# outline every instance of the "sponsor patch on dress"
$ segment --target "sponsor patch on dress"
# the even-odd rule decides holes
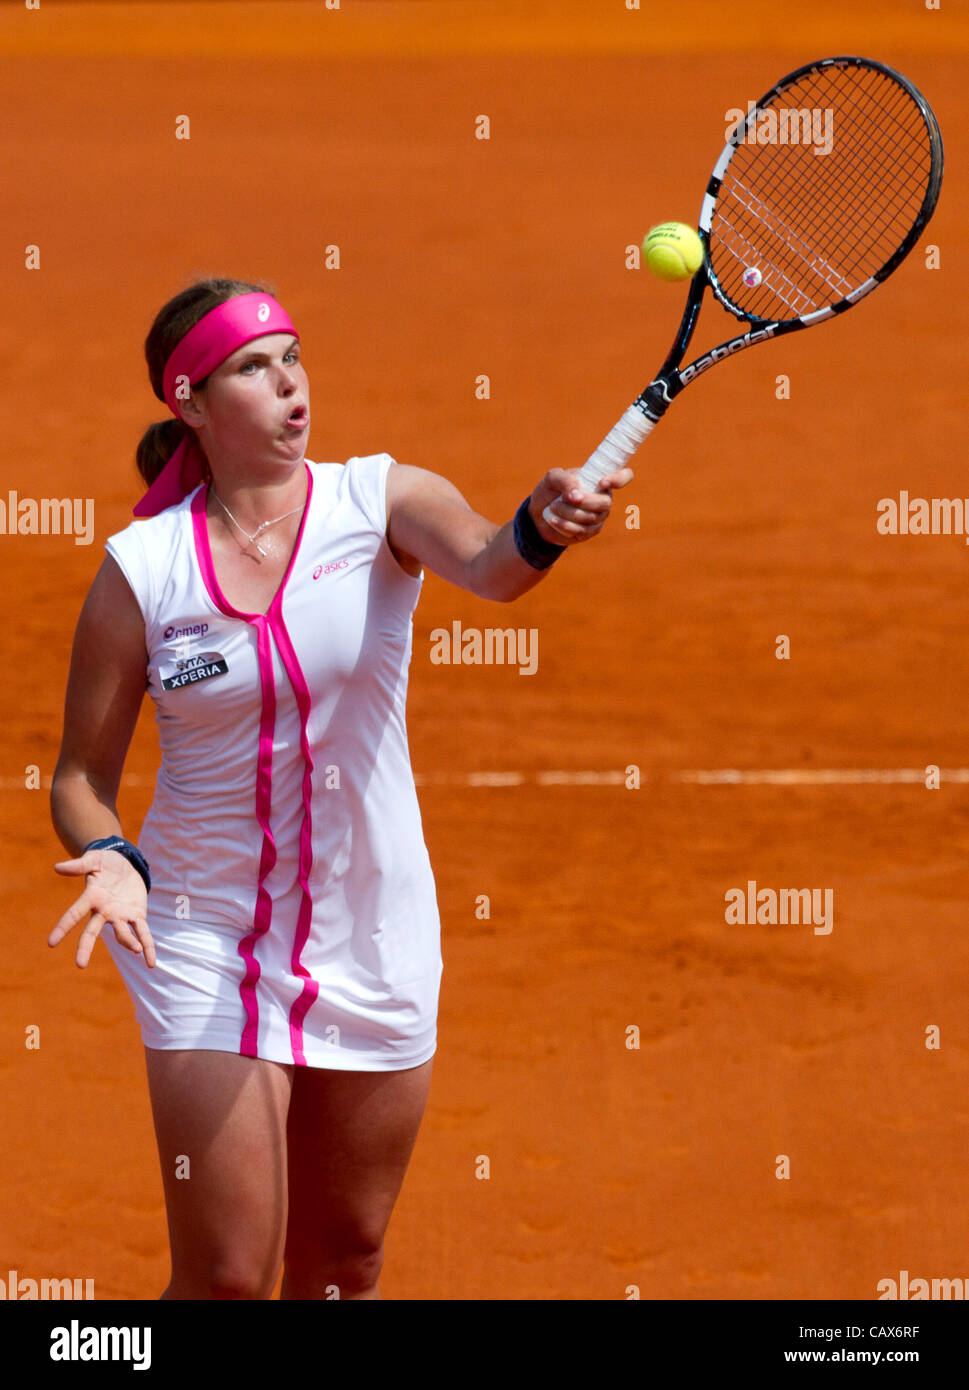
[[[160,668],[163,689],[172,690],[217,676],[228,673],[227,662],[220,652],[204,652],[197,655],[176,661],[173,665]]]

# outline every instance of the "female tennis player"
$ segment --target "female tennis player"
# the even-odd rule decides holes
[[[164,1299],[268,1299],[282,1270],[283,1299],[377,1299],[385,1233],[418,1132],[430,1083],[442,962],[438,910],[409,759],[404,710],[414,614],[424,567],[480,596],[508,602],[535,586],[564,549],[598,534],[630,469],[613,473],[594,494],[576,488],[574,471],[552,469],[501,528],[476,514],[446,479],[379,454],[337,464],[308,461],[309,390],[298,333],[270,289],[227,279],[193,284],[161,308],[144,344],[151,383],[174,417],[149,428],[137,450],[146,491],[128,528],[112,536],[77,623],[67,690],[63,740],[52,788],[52,819],[71,858],[54,867],[86,883],[48,938],[54,946],[82,921],[75,961],[84,968],[101,931],[132,997],[142,1037],[167,1207],[172,1269]],[[155,705],[162,754],[155,793],[137,846],[125,838],[115,807],[123,766],[146,687]],[[541,514],[552,500],[560,517],[550,525]]]

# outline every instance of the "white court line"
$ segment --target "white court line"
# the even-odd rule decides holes
[[[772,769],[750,770],[727,769],[672,771],[661,775],[640,771],[640,782],[658,781],[701,786],[755,785],[798,785],[807,786],[885,784],[925,784],[926,769],[847,769]],[[504,771],[457,773],[415,773],[414,778],[416,786],[458,786],[480,788],[515,787],[528,784],[543,786],[623,786],[627,776],[623,770],[550,770],[536,772]],[[938,775],[941,783],[969,783],[969,768],[942,769]],[[121,785],[131,788],[153,788],[155,783],[154,775],[124,774]],[[26,778],[0,777],[0,792],[25,790]],[[40,778],[41,788],[49,790],[52,780],[50,774]]]
[[[925,784],[926,768],[918,769],[792,769],[739,771],[730,769],[671,773],[668,779],[677,782],[704,785],[851,785],[875,783],[894,783]],[[969,769],[940,769],[939,782],[969,783]]]
[[[640,771],[640,782],[660,781],[699,786],[756,785],[794,785],[813,786],[879,784],[926,784],[926,768],[909,769],[772,769],[750,770],[728,769],[673,771],[661,775]],[[590,771],[563,770],[528,773],[514,771],[498,772],[414,774],[416,786],[514,787],[529,784],[544,786],[623,786],[627,775],[621,770]],[[940,783],[969,783],[969,769],[940,769]]]

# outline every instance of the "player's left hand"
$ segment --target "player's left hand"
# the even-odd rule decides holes
[[[85,888],[77,900],[61,917],[48,937],[48,946],[56,946],[82,920],[89,918],[79,936],[75,960],[80,969],[88,965],[96,941],[104,926],[110,925],[119,944],[134,953],[142,954],[151,969],[155,964],[155,949],[147,921],[147,891],[141,876],[123,856],[112,850],[90,849],[75,858],[57,862],[54,867],[59,874],[78,877],[85,875]]]
[[[534,490],[530,501],[529,512],[542,538],[554,544],[569,545],[590,539],[602,529],[611,509],[613,491],[628,484],[634,476],[632,469],[626,467],[602,477],[595,492],[585,491],[578,482],[578,470],[551,469]],[[554,512],[558,517],[554,524],[545,520],[543,512],[550,503],[555,503]]]

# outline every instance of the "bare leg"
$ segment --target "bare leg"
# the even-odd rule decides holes
[[[286,1118],[294,1067],[218,1051],[165,1051],[146,1048],[148,1078],[166,1200],[173,1272],[162,1299],[269,1299],[280,1271],[287,1217],[286,1168]]]
[[[384,1237],[414,1147],[429,1091],[432,1060],[414,1069],[378,1072],[346,1072],[299,1067],[294,1078],[288,1125],[289,1212],[281,1299],[378,1299]]]

